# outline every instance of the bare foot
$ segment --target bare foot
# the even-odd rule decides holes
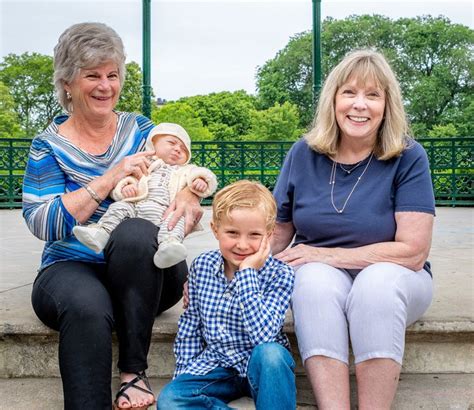
[[[129,400],[123,395],[119,396],[116,404],[119,409],[131,409],[129,408],[138,409],[146,409],[155,402],[155,398],[152,392],[147,393],[150,389],[143,380],[138,380],[138,381],[124,390],[124,391],[128,396],[130,400]],[[137,377],[137,374],[131,373],[124,373],[120,373],[121,383],[127,383],[131,381]],[[140,388],[146,391],[143,391],[138,388]]]

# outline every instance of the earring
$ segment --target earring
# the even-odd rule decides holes
[[[73,99],[72,98],[71,94],[67,91],[66,92],[66,98],[69,100]]]

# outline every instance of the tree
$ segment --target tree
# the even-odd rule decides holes
[[[281,105],[277,103],[266,110],[255,110],[251,112],[251,127],[249,135],[244,138],[248,140],[268,141],[291,140],[295,140],[300,137],[303,131],[299,126],[299,117],[297,107],[289,102],[286,102]]]
[[[0,65],[0,81],[4,83],[9,89],[15,104],[15,110],[18,116],[22,130],[26,136],[32,137],[45,128],[54,117],[62,111],[57,101],[52,81],[53,75],[53,66],[52,57],[47,56],[36,53],[25,53],[21,55],[10,54],[5,57]]]
[[[362,15],[349,17],[343,20],[328,18],[323,22],[322,33],[323,61],[323,77],[337,64],[348,51],[360,48],[374,48],[382,52],[391,63],[399,78],[406,103],[407,112],[415,130],[428,132],[434,125],[454,123],[460,135],[472,135],[472,129],[465,114],[471,109],[473,77],[472,47],[474,43],[474,31],[464,26],[451,23],[448,18],[427,16],[393,21],[387,17]],[[286,47],[257,70],[257,80],[258,98],[262,108],[268,108],[276,102],[282,104],[285,100],[294,103],[298,108],[301,126],[307,126],[312,118],[314,110],[311,104],[312,84],[312,33],[308,31],[292,37]]]
[[[174,103],[169,103],[161,107],[154,107],[151,117],[153,122],[157,124],[164,122],[172,122],[177,123],[184,127],[193,141],[207,141],[212,140],[212,134],[208,129],[204,127],[201,120],[193,109],[188,104],[181,102],[172,102]]]
[[[23,137],[19,123],[18,116],[15,110],[15,103],[11,95],[7,86],[0,82],[0,138],[18,138]]]
[[[472,48],[474,44],[474,31],[459,24],[452,24],[448,18],[440,17],[423,16],[412,19],[401,19],[395,22],[398,28],[400,35],[399,47],[400,51],[397,55],[396,66],[404,95],[407,100],[407,110],[412,123],[422,123],[429,129],[438,124],[445,124],[449,122],[449,117],[456,116],[461,119],[460,113],[474,100],[472,94],[474,74],[474,62],[472,58]]]
[[[247,134],[251,124],[251,111],[255,109],[255,97],[248,95],[244,90],[233,92],[222,92],[183,98],[178,101],[189,105],[201,120],[204,127],[207,127],[212,134],[214,140],[240,140],[241,136]]]
[[[268,61],[261,67],[257,68],[256,82],[258,93],[258,104],[260,109],[266,109],[274,106],[274,104],[281,104],[288,102],[295,104],[298,109],[302,126],[308,124],[313,116],[314,109],[312,91],[312,41],[311,36],[307,33],[300,33],[290,38],[289,42],[283,50],[279,51],[274,59]]]
[[[120,111],[135,112],[140,113],[142,109],[142,74],[140,66],[135,62],[126,63],[126,75],[120,98],[116,108]]]

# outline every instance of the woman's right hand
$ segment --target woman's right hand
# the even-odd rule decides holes
[[[188,281],[186,281],[183,285],[183,308],[186,309],[188,308],[189,304],[189,290]]]
[[[104,177],[109,178],[112,188],[116,186],[119,181],[128,176],[133,176],[139,180],[142,176],[148,174],[148,168],[151,162],[148,158],[156,153],[153,151],[144,151],[128,156],[124,157],[119,163],[104,173]]]

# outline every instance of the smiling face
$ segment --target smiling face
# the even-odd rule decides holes
[[[158,135],[153,138],[153,143],[155,150],[156,156],[161,159],[166,163],[170,165],[182,165],[186,163],[188,156],[188,152],[183,142],[178,138],[174,136],[170,135]]]
[[[252,209],[248,208],[235,208],[226,216],[223,215],[219,222],[211,222],[211,226],[215,236],[219,243],[219,248],[223,256],[226,276],[231,279],[245,258],[257,252],[263,238],[267,233],[267,219],[262,209],[256,208]]]
[[[71,83],[65,85],[65,90],[71,94],[73,106],[73,113],[87,117],[94,117],[107,116],[111,114],[119,98],[121,87],[119,76],[118,67],[116,63],[109,61],[99,66],[85,69],[81,69],[79,73]]]
[[[376,140],[381,123],[383,119],[385,107],[385,93],[382,89],[378,87],[374,81],[367,81],[364,83],[354,78],[351,78],[337,90],[335,98],[335,112],[336,120],[340,130],[340,135],[342,139],[348,138],[352,139],[356,138],[367,144],[374,144]]]

